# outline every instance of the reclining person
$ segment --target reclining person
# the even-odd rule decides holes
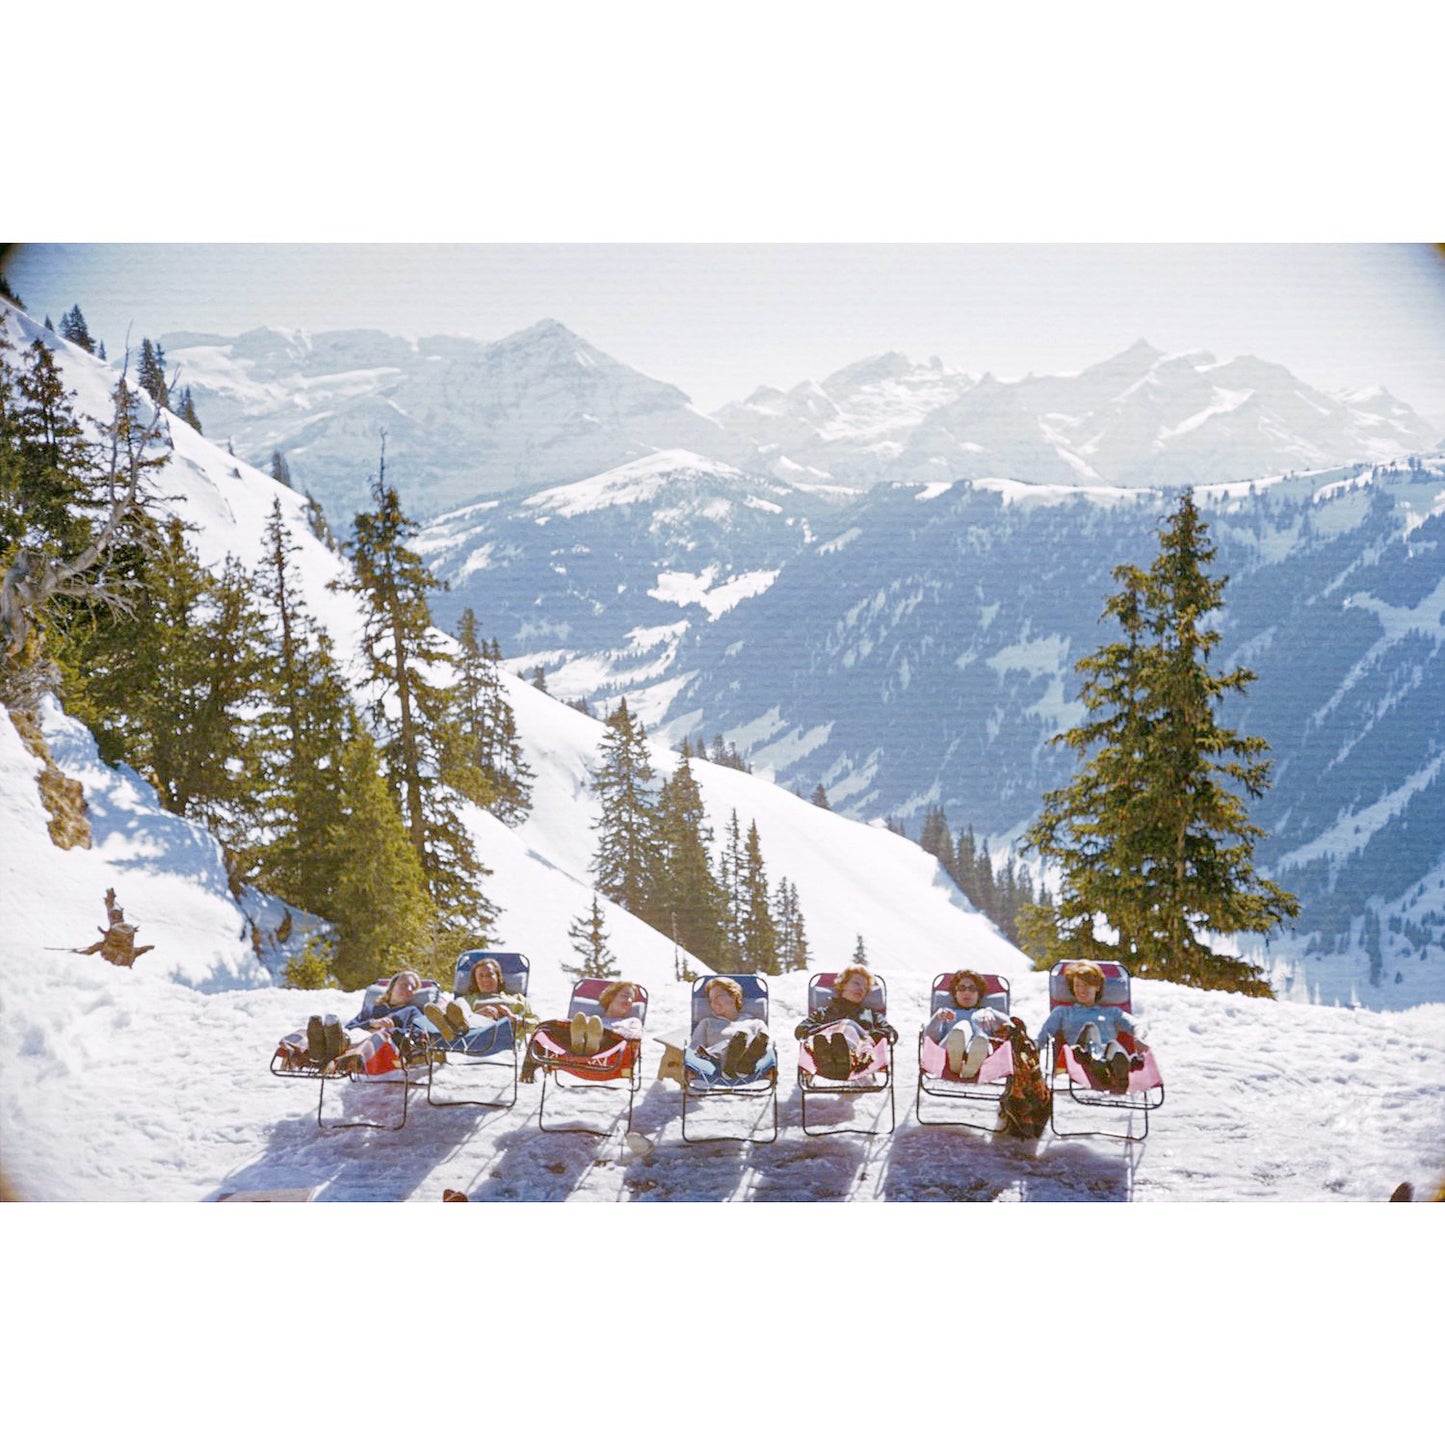
[[[538,1025],[536,1031],[565,1053],[582,1060],[594,1060],[616,1048],[625,1041],[640,1041],[642,1037],[642,1021],[629,1015],[640,995],[637,984],[615,980],[603,989],[597,999],[601,1015],[589,1015],[579,1010],[571,1018],[546,1021]],[[538,1055],[530,1048],[521,1073],[522,1082],[531,1082],[535,1076]]]
[[[879,1013],[864,1003],[874,986],[874,978],[862,964],[849,964],[836,976],[833,995],[827,1004],[814,1011],[795,1027],[795,1037],[806,1040],[820,1074],[825,1078],[844,1079],[872,1065],[872,1044],[885,1039],[890,1045],[897,1042],[898,1032]]]
[[[438,1003],[426,1004],[424,1014],[453,1052],[485,1054],[510,1047],[518,1025],[534,1016],[524,995],[504,993],[500,967],[494,959],[481,959],[472,967],[467,993],[443,1006]]]
[[[296,1031],[282,1039],[280,1047],[293,1065],[328,1067],[334,1072],[351,1072],[357,1069],[382,1041],[380,1037],[397,1028],[416,1028],[427,1034],[435,1033],[434,1026],[413,1000],[421,987],[420,974],[405,968],[394,975],[379,999],[373,1004],[363,1004],[357,1015],[343,1027],[335,1015],[312,1015],[304,1031]]]
[[[1139,1052],[1131,1055],[1117,1039],[1121,1029],[1139,1039],[1141,1024],[1121,1008],[1097,1004],[1105,983],[1103,971],[1094,963],[1077,962],[1066,965],[1062,973],[1076,1002],[1055,1007],[1045,1020],[1036,1040],[1041,1051],[1056,1036],[1072,1046],[1074,1058],[1083,1069],[1092,1087],[1123,1095],[1127,1091],[1129,1072],[1143,1067],[1146,1045],[1138,1041]]]
[[[980,1068],[991,1052],[992,1040],[1007,1036],[1010,1020],[1006,1014],[980,1003],[988,990],[982,975],[964,968],[952,974],[948,990],[956,1007],[940,1007],[925,1025],[925,1035],[944,1046],[949,1069],[962,1080],[976,1079]]]
[[[710,1013],[699,1021],[684,1052],[684,1066],[704,1084],[715,1084],[720,1077],[729,1082],[777,1067],[776,1053],[761,1020],[740,1017],[744,997],[741,985],[731,978],[717,977],[708,981],[704,990]]]

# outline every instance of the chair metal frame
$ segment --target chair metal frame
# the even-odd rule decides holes
[[[825,1079],[804,1069],[800,1060],[797,1070],[801,1102],[801,1120],[803,1132],[807,1137],[824,1137],[836,1134],[852,1133],[875,1136],[884,1133],[893,1133],[896,1127],[896,1102],[894,1084],[894,1044],[886,1044],[887,1060],[879,1067],[855,1081]],[[840,1126],[809,1130],[807,1118],[809,1095],[855,1097],[887,1091],[891,1119],[887,1129]],[[826,1001],[818,992],[825,989],[830,996],[834,991],[839,970],[812,975],[808,985],[809,1015]],[[864,1001],[886,1020],[887,1014],[887,991],[885,981],[875,973],[873,989]],[[799,1040],[800,1054],[809,1044],[809,1037]]]
[[[1166,1092],[1162,1082],[1132,1096],[1080,1087],[1068,1071],[1063,1052],[1068,1042],[1056,1037],[1050,1045],[1050,1129],[1059,1138],[1099,1137],[1134,1143],[1147,1139],[1151,1113],[1163,1104]],[[1049,972],[1049,1008],[1074,1002],[1073,996],[1063,977],[1064,967],[1073,962],[1092,962],[1105,973],[1105,987],[1097,1002],[1101,1005],[1119,1007],[1132,1014],[1132,981],[1128,970],[1121,962],[1101,960],[1062,960]],[[1062,1093],[1081,1107],[1119,1110],[1127,1115],[1125,1131],[1059,1129],[1056,1117],[1058,1101]],[[1138,1042],[1133,1035],[1120,1031],[1119,1041],[1133,1053]],[[1061,1071],[1067,1080],[1067,1089],[1060,1090],[1057,1079]],[[1133,1132],[1135,1116],[1142,1117],[1143,1127],[1138,1133]]]
[[[615,1125],[603,1130],[578,1126],[550,1127],[544,1122],[549,1077],[555,1092],[566,1092],[574,1089],[627,1091],[626,1132],[631,1132],[634,1102],[641,1087],[642,1038],[627,1041],[627,1063],[620,1065],[610,1064],[600,1067],[572,1054],[553,1055],[537,1049],[537,1036],[546,1025],[538,1025],[529,1044],[529,1053],[541,1074],[542,1086],[537,1125],[540,1131],[553,1134],[576,1133],[608,1138]],[[582,978],[572,988],[567,1011],[568,1021],[577,1012],[600,1014],[598,1000],[602,991],[613,980]],[[633,983],[639,995],[631,1016],[645,1021],[649,995],[643,985]],[[574,1076],[577,1082],[564,1085],[562,1075]],[[620,1086],[612,1081],[625,1078]]]
[[[918,1072],[915,1105],[915,1113],[919,1124],[927,1126],[955,1125],[991,1134],[1002,1132],[1001,1126],[978,1123],[965,1118],[925,1118],[923,1111],[923,1096],[941,1100],[964,1100],[970,1108],[976,1103],[987,1102],[996,1108],[1008,1088],[1007,1076],[998,1082],[981,1082],[950,1077],[947,1071],[938,1076],[926,1074],[924,1067],[924,1049],[927,1039],[925,1022],[918,1034]],[[979,1005],[997,1008],[1006,1015],[1011,1015],[1011,986],[1008,977],[980,971],[980,976],[991,986]],[[949,984],[956,971],[936,975],[933,981],[929,1019],[941,1007],[957,1008]]]
[[[427,1066],[426,1101],[435,1108],[466,1107],[509,1110],[516,1104],[519,1093],[519,1065],[526,1038],[522,1020],[513,1020],[511,1046],[505,1059],[497,1057],[502,1051],[477,1056],[430,1041],[426,1053]],[[432,1096],[437,1063],[465,1071],[477,1069],[510,1069],[512,1083],[510,1098],[492,1100],[472,1098],[437,1099]],[[459,998],[468,992],[473,969],[478,962],[489,960],[496,963],[501,974],[504,991],[527,996],[530,980],[530,960],[524,954],[477,949],[464,952],[458,958],[454,973],[453,996]]]
[[[775,1066],[764,1075],[729,1083],[719,1082],[698,1088],[691,1087],[689,1069],[683,1068],[681,1124],[683,1143],[723,1141],[758,1142],[775,1143],[779,1133],[778,1088],[779,1066]],[[763,1098],[771,1095],[772,1133],[766,1140],[755,1140],[756,1128],[750,1129],[747,1134],[714,1134],[689,1136],[687,1130],[688,1101],[691,1095],[698,1100],[711,1097]],[[718,977],[727,977],[738,983],[744,990],[744,1012],[739,1016],[758,1018],[770,1028],[770,1002],[768,986],[764,978],[757,974],[729,975],[711,974],[700,978],[693,986],[691,1013],[693,1029],[710,1010],[706,997],[706,987]],[[761,1001],[761,1013],[747,1013],[749,1005]],[[777,1040],[770,1039],[776,1055]]]

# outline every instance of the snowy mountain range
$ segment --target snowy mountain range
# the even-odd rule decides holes
[[[938,357],[917,365],[898,352],[869,358],[785,392],[766,387],[705,417],[681,391],[614,360],[557,321],[547,320],[491,344],[460,337],[434,337],[411,343],[373,330],[308,334],[265,329],[234,338],[175,332],[160,339],[193,394],[208,435],[229,440],[237,454],[266,470],[274,448],[284,452],[296,485],[315,494],[342,528],[365,499],[368,476],[376,472],[379,431],[386,427],[390,476],[415,516],[430,517],[492,493],[572,483],[664,450],[684,450],[787,483],[859,491],[882,481],[947,481],[990,474],[1059,483],[1091,482],[1127,486],[1206,484],[1352,462],[1374,462],[1438,446],[1440,435],[1407,406],[1382,390],[1332,397],[1294,378],[1287,369],[1249,356],[1221,362],[1206,352],[1169,356],[1143,342],[1078,374],[1005,380],[951,370]]]
[[[450,1186],[476,1200],[1380,1200],[1404,1179],[1432,1191],[1441,1173],[1442,1003],[1391,1013],[1202,993],[1159,981],[1138,980],[1134,997],[1171,1086],[1154,1128],[1164,1147],[999,1139],[913,1122],[914,1038],[936,974],[965,962],[1012,978],[1012,1008],[1036,1028],[1046,1007],[1045,984],[914,843],[809,804],[763,778],[697,761],[693,767],[715,830],[733,810],[757,823],[770,870],[796,883],[817,967],[837,967],[861,938],[888,984],[890,1016],[901,1030],[896,1132],[808,1140],[800,1130],[791,1028],[806,1006],[804,974],[774,980],[773,1031],[783,1042],[782,1131],[775,1145],[683,1145],[675,1085],[653,1077],[657,1036],[687,1029],[688,989],[675,981],[673,944],[604,900],[609,939],[628,975],[650,989],[643,1081],[631,1135],[601,1140],[539,1132],[535,1086],[505,1115],[413,1105],[407,1129],[394,1135],[319,1131],[314,1087],[272,1078],[265,1067],[276,1040],[318,1010],[350,1015],[358,996],[275,988],[277,900],[233,897],[213,838],[158,807],[154,793],[131,769],[106,767],[87,732],[48,701],[38,720],[51,759],[84,789],[92,828],[90,847],[61,848],[51,839],[34,746],[0,709],[0,902],[6,922],[0,945],[0,1122],[5,1196],[39,1200],[182,1201],[288,1189],[326,1200],[436,1200]],[[534,810],[515,830],[475,808],[467,813],[500,915],[498,943],[531,956],[533,1002],[544,1018],[567,1003],[568,924],[590,906],[591,805],[587,784],[602,725],[514,678],[504,679],[534,783]],[[325,587],[346,566],[305,530],[303,499],[173,420],[173,457],[156,481],[210,566],[231,554],[254,565],[264,517],[278,498],[301,552],[307,602],[344,652],[355,647],[359,620],[350,596]],[[93,939],[110,886],[151,951],[128,970],[73,952]],[[72,347],[51,341],[82,409],[102,416],[113,372]],[[396,1094],[358,1083],[327,1091],[332,1120],[394,1122]],[[0,321],[23,343],[40,329],[2,307]],[[585,488],[555,500],[554,519],[587,502]],[[654,740],[654,762],[670,769],[671,754]],[[1338,1127],[1346,1097],[1353,1128]]]
[[[724,734],[758,770],[808,795],[821,782],[834,806],[861,818],[895,816],[914,828],[930,804],[998,844],[1020,837],[1045,791],[1067,781],[1073,758],[1047,740],[1079,719],[1074,663],[1107,637],[1098,620],[1120,561],[1148,564],[1168,495],[1152,489],[991,481],[882,485],[842,509],[822,507],[819,494],[668,454],[565,488],[495,499],[433,523],[420,543],[451,587],[442,615],[473,606],[519,669],[543,665],[554,694],[604,703],[625,693],[647,722],[671,737]],[[1271,743],[1275,785],[1254,814],[1271,832],[1258,857],[1306,902],[1295,951],[1338,960],[1376,999],[1438,997],[1445,986],[1445,545],[1445,457],[1429,456],[1198,489],[1198,500],[1220,551],[1214,567],[1228,576],[1222,665],[1244,662],[1260,679],[1229,720]]]

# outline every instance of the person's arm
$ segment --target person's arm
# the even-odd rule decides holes
[[[604,1019],[604,1028],[621,1038],[633,1040],[641,1039],[642,1033],[642,1022],[637,1018],[628,1016],[618,1019]]]
[[[1046,1018],[1035,1040],[1037,1046],[1042,1049],[1047,1042],[1059,1032],[1063,1022],[1063,1006],[1053,1008]]]
[[[867,1031],[875,1037],[885,1038],[890,1044],[896,1043],[899,1037],[897,1029],[876,1011],[871,1009],[860,1010],[859,1021]]]
[[[795,1038],[803,1039],[823,1027],[832,1020],[829,1014],[830,1004],[816,1009],[806,1016],[795,1028]]]
[[[952,1010],[945,1007],[937,1010],[925,1026],[924,1034],[935,1042],[942,1043],[955,1022],[956,1016]]]

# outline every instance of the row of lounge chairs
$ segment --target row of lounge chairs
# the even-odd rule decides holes
[[[326,1118],[326,1091],[339,1082],[323,1063],[297,1062],[278,1049],[270,1064],[276,1077],[318,1080],[317,1122],[321,1128],[404,1128],[412,1089],[424,1087],[426,1103],[436,1108],[510,1109],[517,1102],[519,1078],[541,1076],[538,1127],[544,1132],[607,1134],[613,1129],[575,1121],[558,1125],[556,1115],[569,1109],[559,1096],[597,1088],[623,1094],[628,1132],[642,1080],[643,1038],[616,1040],[596,1054],[576,1053],[568,1045],[566,1031],[540,1026],[527,1038],[522,1030],[506,1030],[486,1053],[468,1051],[464,1039],[443,1042],[437,1035],[395,1029],[396,1067],[383,1074],[359,1076],[365,1085],[400,1087],[401,1107],[386,1123],[367,1117]],[[805,1135],[891,1132],[896,1125],[894,1048],[879,1040],[846,1079],[824,1075],[806,1037],[798,1044],[797,1077]],[[1163,1103],[1164,1087],[1155,1062],[1132,1079],[1128,1093],[1116,1096],[1094,1086],[1068,1049],[1057,1043],[1045,1068],[1051,1088],[1050,1126],[1065,1138],[1089,1135],[1135,1140],[1147,1136],[1149,1113]],[[769,1143],[778,1136],[778,1066],[705,1084],[687,1068],[668,1072],[682,1085],[682,1140],[746,1139]],[[1009,1042],[1001,1041],[974,1079],[953,1074],[943,1047],[920,1028],[915,1110],[920,1125],[953,1124],[998,1133],[997,1108],[1013,1072]],[[527,996],[531,962],[522,954],[472,949],[458,959],[451,989],[458,999],[468,992],[473,966],[485,959],[498,965],[505,993]],[[704,1104],[724,1100],[756,1103],[746,1133],[697,1133]],[[1059,1103],[1065,1099],[1085,1110],[1121,1110],[1124,1129],[1061,1127]],[[768,983],[761,975],[732,975],[744,993],[740,1016],[770,1025]],[[572,989],[566,1017],[600,1015],[605,980],[583,978]],[[1131,981],[1124,965],[1106,961],[1103,1003],[1132,1012]],[[886,1130],[881,1108],[862,1126],[822,1101],[856,1102],[871,1095],[887,1102]],[[819,972],[808,980],[808,1012],[824,1008],[833,996],[836,974]],[[983,1003],[1007,1015],[1011,1012],[1010,984],[1002,975],[981,974],[989,989]],[[709,1012],[706,975],[694,985],[691,1001],[692,1027]],[[952,1005],[949,973],[933,980],[930,1013]],[[1050,1006],[1072,1000],[1060,963],[1050,974]],[[880,1017],[887,1015],[887,984],[878,976],[864,1004]],[[436,981],[424,979],[417,1006],[440,1002],[443,993]],[[638,985],[630,1016],[645,1023],[648,1001],[646,989]],[[477,1093],[484,1069],[501,1073],[486,1093]],[[383,978],[369,988],[365,1002],[381,997],[390,982]],[[677,1062],[683,1041],[663,1040]],[[818,1122],[820,1104],[830,1117]]]

